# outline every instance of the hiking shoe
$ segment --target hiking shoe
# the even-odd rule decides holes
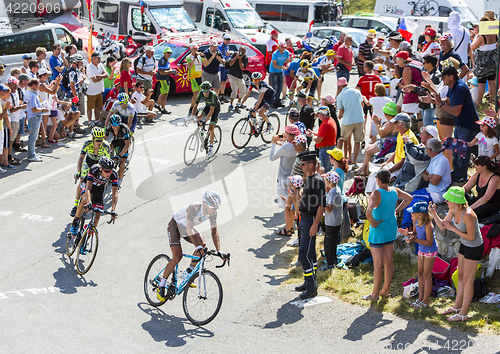
[[[75,217],[77,209],[77,206],[75,206],[71,209],[70,214],[70,216],[73,217]]]
[[[161,301],[161,302],[165,302],[166,300],[166,292],[165,287],[158,287],[157,292],[157,299]]]
[[[78,229],[77,225],[73,225],[70,227],[70,231],[72,235],[76,236],[78,233]]]
[[[330,265],[326,264],[319,268],[319,271],[327,271],[333,269],[337,268],[336,267],[335,265]]]

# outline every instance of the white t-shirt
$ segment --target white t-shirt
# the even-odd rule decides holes
[[[390,82],[390,96],[394,102],[397,94],[397,87],[399,80],[398,78],[392,78]]]
[[[379,119],[383,120],[385,119],[385,115],[383,111],[382,110],[387,103],[392,102],[392,101],[389,97],[385,96],[380,97],[376,96],[378,97],[373,97],[369,99],[369,101],[373,108],[373,115],[377,115]]]
[[[23,116],[24,111],[22,110],[18,110],[11,114],[9,109],[9,120],[12,122],[19,122],[20,120]],[[7,101],[11,102],[12,107],[15,107],[20,105],[18,91],[17,93],[17,89],[16,92],[11,92],[9,99]]]
[[[132,95],[132,99],[136,99],[136,104],[135,102],[134,107],[137,113],[146,113],[147,111],[146,107],[145,105],[141,103],[146,97],[144,94],[140,93],[137,91],[135,91]]]
[[[426,55],[439,56],[441,49],[440,45],[436,42],[431,42],[426,48],[424,47],[426,50],[422,52],[422,57]]]
[[[490,157],[493,155],[494,151],[494,145],[498,145],[498,141],[497,137],[489,138],[488,138],[481,132],[480,132],[475,136],[478,140],[476,144],[477,146],[478,144],[478,156],[486,156]]]
[[[93,96],[101,93],[104,92],[104,82],[105,81],[101,80],[97,82],[93,82],[92,77],[106,73],[105,69],[102,63],[99,63],[97,67],[92,63],[90,63],[87,68],[88,85],[87,94],[88,95]]]

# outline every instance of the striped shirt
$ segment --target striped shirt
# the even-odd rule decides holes
[[[364,59],[368,60],[372,60],[373,56],[373,44],[369,43],[366,41],[359,46],[359,50],[358,57],[356,60],[356,64],[359,66],[363,66],[364,62],[358,58],[362,56]]]
[[[145,55],[139,59],[137,64],[137,68],[147,72],[151,72],[155,69],[156,63],[156,61],[154,57],[150,58],[146,55]],[[149,75],[143,74],[138,74],[137,72],[137,79],[148,81],[152,81],[153,77],[153,74]]]

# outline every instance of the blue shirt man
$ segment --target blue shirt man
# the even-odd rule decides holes
[[[52,74],[52,80],[55,80],[59,75],[64,73],[66,69],[65,65],[67,64],[66,60],[64,58],[61,53],[61,45],[59,44],[54,44],[52,47],[52,51],[53,53],[49,60],[49,63]]]
[[[280,43],[278,49],[273,53],[271,63],[269,69],[271,86],[275,89],[275,101],[272,107],[284,107],[280,100],[280,96],[282,92],[283,86],[283,77],[284,65],[289,60],[290,52],[286,50],[286,43]]]

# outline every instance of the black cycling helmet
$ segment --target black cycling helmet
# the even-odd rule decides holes
[[[200,86],[203,91],[208,91],[212,88],[212,84],[208,81],[204,81],[201,85],[202,86]]]
[[[99,160],[98,162],[102,169],[107,170],[111,170],[115,167],[114,166],[113,160],[106,156],[102,156]]]
[[[262,73],[258,72],[253,72],[251,75],[251,79],[254,80],[261,80],[262,76],[263,76]]]

